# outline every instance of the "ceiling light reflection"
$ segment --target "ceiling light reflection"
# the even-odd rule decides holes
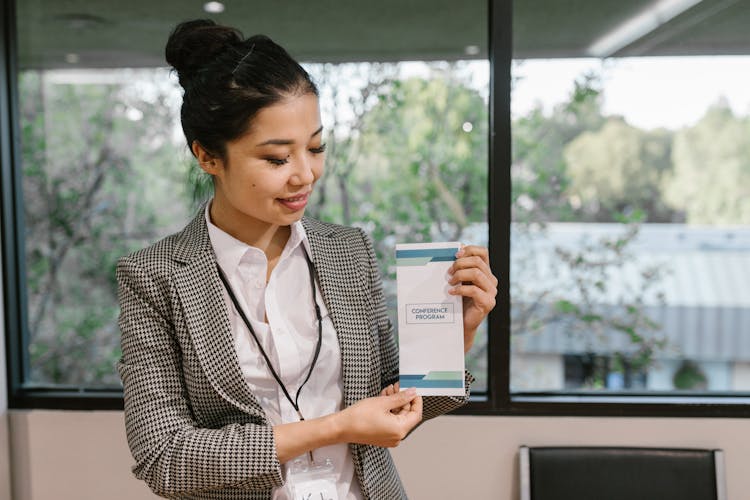
[[[479,54],[480,52],[480,47],[477,45],[467,45],[464,50],[466,55],[471,56],[475,56]]]
[[[212,1],[204,4],[203,8],[205,12],[215,14],[221,13],[225,11],[225,6],[223,3],[216,1]]]

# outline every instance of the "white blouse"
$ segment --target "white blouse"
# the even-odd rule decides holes
[[[299,221],[291,225],[291,234],[267,283],[267,259],[263,251],[239,241],[214,225],[210,219],[208,203],[205,214],[210,240],[219,264],[265,351],[292,399],[309,371],[318,337],[318,331],[307,264],[303,247],[311,254],[304,226]],[[244,379],[264,410],[271,425],[300,421],[297,413],[272,375],[255,341],[225,291],[224,296],[229,314],[235,349]],[[320,353],[310,378],[302,389],[299,399],[300,412],[308,420],[342,410],[343,388],[341,357],[337,336],[317,282],[316,295],[322,318],[322,341]],[[338,478],[337,487],[339,499],[358,500],[363,498],[348,444],[344,443],[315,449],[313,453],[316,463],[331,458]],[[283,468],[286,484],[273,490],[272,500],[291,500],[289,467],[290,461]]]

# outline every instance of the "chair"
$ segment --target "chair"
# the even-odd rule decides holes
[[[521,500],[726,500],[723,454],[721,450],[608,447],[530,447],[522,446],[519,455]]]

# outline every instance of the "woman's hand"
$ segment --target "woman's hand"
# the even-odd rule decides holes
[[[396,447],[406,436],[422,419],[422,398],[416,394],[416,390],[412,388],[399,392],[392,385],[381,391],[382,396],[369,398],[360,401],[336,414],[339,424],[342,438],[345,442],[374,445],[384,447]]]
[[[422,398],[416,394],[416,389],[399,392],[397,384],[384,389],[383,395],[362,400],[343,410],[326,416],[313,419],[276,425],[273,429],[278,460],[282,464],[310,450],[338,443],[356,443],[395,448],[422,419]]]
[[[490,311],[494,308],[498,282],[497,278],[492,274],[489,263],[488,250],[484,247],[469,245],[461,248],[456,255],[458,257],[449,270],[450,277],[449,283],[454,286],[448,293],[463,296],[464,346],[465,354],[471,348],[478,327]]]
[[[397,393],[400,391],[400,387],[399,382],[394,383],[396,384],[391,384],[383,389],[380,394],[380,396],[389,396]],[[402,415],[409,411],[410,407],[410,403],[408,403],[403,406],[399,408],[395,408],[390,411],[393,413]]]

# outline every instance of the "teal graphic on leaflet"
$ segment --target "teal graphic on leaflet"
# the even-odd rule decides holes
[[[399,378],[399,384],[402,389],[406,389],[411,387],[420,388],[463,388],[464,373],[460,371],[430,371],[427,375],[419,374],[401,374]]]
[[[396,250],[396,260],[397,266],[422,266],[431,262],[450,261],[456,260],[455,255],[460,248],[454,247],[448,248],[437,248],[405,250]]]

